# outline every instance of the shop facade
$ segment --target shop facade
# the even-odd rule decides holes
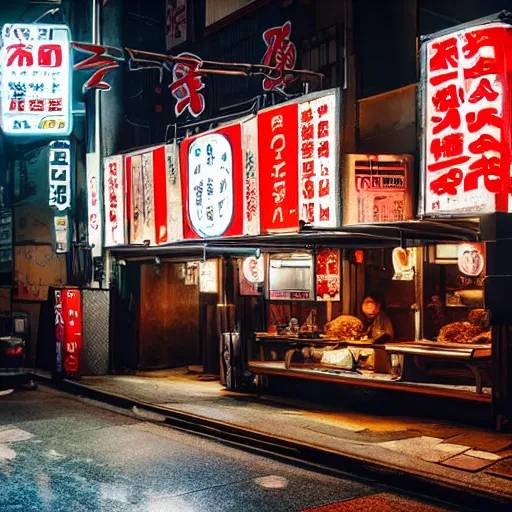
[[[509,77],[497,60],[510,32],[507,24],[498,17],[424,39],[422,49],[422,74],[419,116],[423,121],[418,189],[413,156],[400,154],[339,154],[340,94],[336,89],[319,92],[265,109],[202,134],[105,160],[105,231],[114,260],[115,289],[122,308],[114,313],[115,347],[131,345],[116,326],[129,322],[133,349],[113,349],[117,353],[136,354],[123,368],[155,368],[163,366],[200,365],[234,390],[247,383],[262,385],[274,375],[448,397],[489,404],[498,427],[503,426],[510,412],[509,340],[503,292],[509,270],[502,249],[507,247],[508,209],[506,179],[477,169],[479,159],[504,158],[510,141],[509,133],[497,123]],[[489,46],[495,51],[497,68],[477,68]],[[475,41],[471,62],[463,62],[463,46]],[[479,100],[484,107],[497,115],[484,124]],[[465,106],[461,95],[450,96],[441,85],[468,95]],[[441,61],[442,49],[453,53]]]

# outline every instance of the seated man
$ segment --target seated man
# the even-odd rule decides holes
[[[385,341],[392,340],[394,337],[393,325],[389,317],[381,308],[380,302],[372,296],[367,296],[362,303],[363,321],[366,326],[366,336],[374,341]]]

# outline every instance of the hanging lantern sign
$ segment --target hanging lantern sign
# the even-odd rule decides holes
[[[245,258],[242,264],[242,270],[244,278],[251,284],[258,284],[263,283],[264,279],[264,258],[261,257],[257,258],[254,256],[250,256]]]
[[[394,271],[393,280],[408,281],[412,281],[414,277],[416,254],[416,248],[408,248],[396,247],[392,253],[392,259]]]
[[[469,277],[478,277],[484,270],[485,265],[484,246],[482,243],[465,243],[458,246],[458,268],[461,273]]]

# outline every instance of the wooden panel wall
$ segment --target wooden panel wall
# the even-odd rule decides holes
[[[187,285],[178,275],[176,264],[167,263],[159,265],[151,265],[145,264],[141,266],[141,297],[139,331],[139,368],[143,369],[175,367],[182,365],[200,363],[199,326],[199,291],[197,285]]]

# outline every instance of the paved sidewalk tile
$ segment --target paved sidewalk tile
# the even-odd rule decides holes
[[[379,443],[377,444],[384,448],[419,458],[428,462],[438,463],[469,450],[469,446],[448,443],[444,443],[442,438],[438,438],[425,436],[421,436],[402,440]]]
[[[466,471],[475,472],[480,471],[494,463],[494,461],[477,457],[471,456],[464,453],[449,459],[442,462],[443,465]]]
[[[511,457],[492,465],[491,467],[486,470],[486,473],[506,479],[512,481],[512,457]],[[512,485],[511,483],[507,485]]]

